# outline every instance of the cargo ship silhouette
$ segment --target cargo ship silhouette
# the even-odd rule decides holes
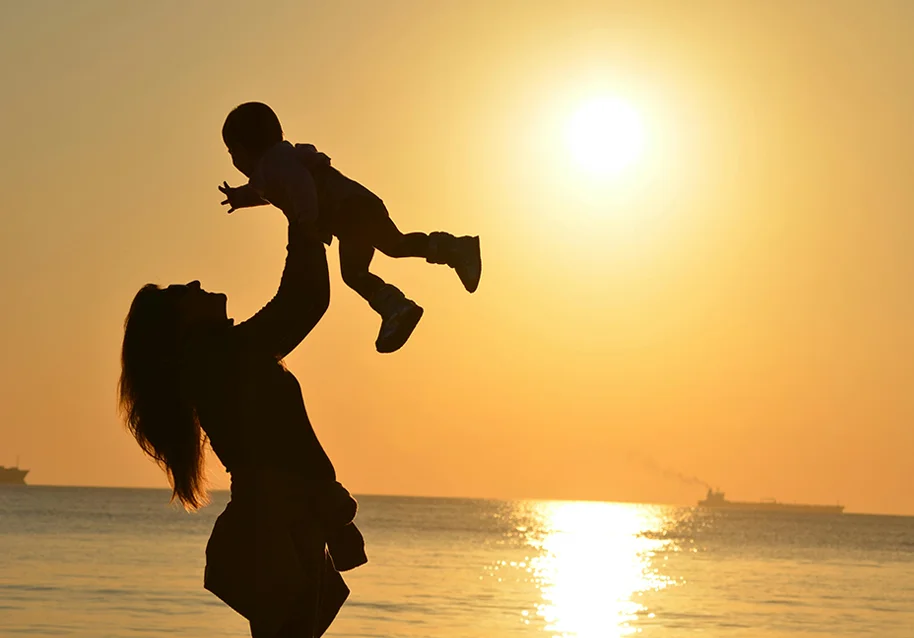
[[[842,514],[844,509],[844,505],[824,505],[783,503],[773,500],[767,500],[756,502],[727,501],[724,492],[709,489],[705,499],[698,502],[698,506],[708,508],[747,511],[780,512],[810,513],[823,514]]]
[[[17,465],[12,467],[7,467],[0,465],[0,485],[25,485],[25,476],[28,474],[29,470],[25,469],[20,469],[17,461]]]

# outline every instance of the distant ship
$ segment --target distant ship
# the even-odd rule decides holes
[[[821,505],[801,504],[781,503],[774,500],[768,500],[757,502],[749,502],[729,501],[725,499],[725,493],[709,489],[706,498],[698,502],[699,507],[745,511],[784,512],[826,514],[842,514],[845,506],[839,505]]]
[[[9,467],[0,466],[0,485],[25,485],[25,478],[29,471],[26,469],[21,469],[17,466]]]

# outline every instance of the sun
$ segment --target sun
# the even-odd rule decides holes
[[[567,143],[572,159],[583,170],[596,176],[608,176],[617,175],[638,161],[644,150],[644,127],[638,111],[625,101],[609,97],[590,100],[581,106],[569,119],[567,127]]]

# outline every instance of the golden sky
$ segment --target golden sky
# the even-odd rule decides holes
[[[700,477],[737,498],[847,504],[849,510],[914,514],[909,469],[914,449],[914,57],[910,53],[914,4],[906,2],[392,2],[11,2],[0,25],[2,260],[0,465],[21,460],[33,484],[165,486],[165,480],[120,425],[114,408],[122,321],[140,285],[200,279],[204,287],[229,294],[229,315],[243,320],[275,292],[284,257],[284,219],[275,209],[222,213],[217,183],[242,183],[219,139],[223,116],[239,102],[259,99],[275,107],[290,140],[314,142],[341,170],[381,195],[401,229],[481,235],[485,270],[478,293],[467,295],[452,271],[417,260],[376,259],[374,268],[427,310],[408,346],[392,356],[373,351],[379,318],[339,278],[335,247],[330,251],[333,293],[329,314],[287,363],[300,378],[314,426],[346,485],[355,493],[619,500],[690,503],[704,495],[702,486],[675,480],[671,472]],[[579,107],[606,96],[629,105],[642,121],[645,143],[639,160],[612,177],[591,175],[569,157],[566,128]],[[212,462],[213,486],[225,487],[225,474]]]

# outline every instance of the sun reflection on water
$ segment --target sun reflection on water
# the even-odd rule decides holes
[[[657,568],[654,560],[658,553],[677,549],[661,533],[667,522],[661,510],[641,505],[585,502],[531,502],[533,518],[538,519],[539,532],[527,535],[528,544],[536,551],[529,563],[529,570],[536,580],[542,599],[534,612],[544,620],[546,633],[567,638],[601,638],[627,636],[641,631],[634,623],[640,618],[652,618],[651,612],[640,599],[643,593],[663,589],[675,582]]]

